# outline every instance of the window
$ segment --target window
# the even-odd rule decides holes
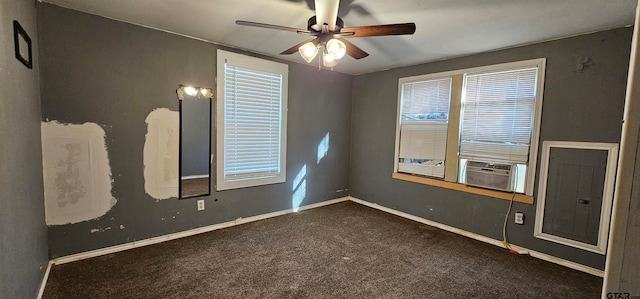
[[[545,59],[524,61],[400,79],[399,93],[395,172],[420,175],[451,182],[532,195],[542,101],[542,88]],[[436,165],[430,170],[429,165]]]
[[[287,65],[224,51],[218,49],[217,84],[218,88],[217,97],[217,190],[222,190],[285,182],[287,85],[288,77],[288,69]]]
[[[442,178],[444,177],[444,162],[445,158],[451,86],[451,77],[426,80],[409,80],[402,83],[401,96],[401,113],[399,159],[398,171]]]

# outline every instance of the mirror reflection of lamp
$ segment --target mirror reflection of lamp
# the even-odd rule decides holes
[[[178,198],[183,199],[205,196],[211,194],[211,182],[210,178],[211,172],[211,103],[214,96],[214,89],[180,84],[176,91],[180,109],[179,120],[179,147],[178,151],[179,159],[179,173]]]
[[[185,88],[184,86],[184,90],[186,94],[192,96],[196,96],[198,94],[198,90],[194,87],[190,86],[186,86]]]
[[[184,94],[186,94],[190,96],[198,96],[198,97],[202,96],[210,99],[214,96],[212,88],[207,88],[195,87],[191,86],[179,85],[179,87],[176,91],[177,94],[179,99],[182,100],[184,99]]]
[[[213,90],[210,88],[202,88],[201,90],[200,88],[200,92],[204,97],[208,98],[212,98],[213,96]]]

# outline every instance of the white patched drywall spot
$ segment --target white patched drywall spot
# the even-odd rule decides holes
[[[160,108],[152,111],[146,118],[147,128],[143,153],[145,188],[145,192],[155,199],[165,199],[173,197],[178,197],[179,153],[179,112],[169,110],[165,108]]]
[[[105,132],[100,126],[94,123],[74,124],[62,124],[54,121],[41,123],[42,139],[44,192],[46,221],[47,225],[60,225],[79,222],[94,219],[104,215],[115,205],[116,200],[112,195],[111,171],[105,141]]]

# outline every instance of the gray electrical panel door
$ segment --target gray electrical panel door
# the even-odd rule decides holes
[[[549,167],[542,232],[547,234],[554,235],[597,246],[605,179],[608,152],[603,150],[564,148],[551,148],[549,158]]]

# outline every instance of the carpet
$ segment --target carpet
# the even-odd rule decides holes
[[[43,298],[600,298],[602,278],[527,256],[510,254],[507,250],[351,202],[345,202],[322,207],[107,255],[55,266],[51,270]]]

